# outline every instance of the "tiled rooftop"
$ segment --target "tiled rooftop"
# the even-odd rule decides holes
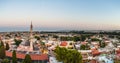
[[[32,60],[48,60],[48,55],[46,54],[38,54],[40,55],[36,54],[30,54]],[[26,54],[20,53],[16,53],[16,57],[20,59],[24,59]],[[12,52],[6,51],[6,56],[8,57],[12,57]]]

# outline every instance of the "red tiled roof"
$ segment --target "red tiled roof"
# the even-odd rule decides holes
[[[93,50],[95,51],[92,51],[93,56],[96,56],[100,54],[101,53],[97,50]]]
[[[12,53],[7,51],[6,52],[6,56],[11,57],[12,57]]]
[[[32,60],[48,60],[48,55],[46,54],[39,55],[35,54],[31,54],[33,55],[30,55]]]
[[[22,59],[24,59],[25,58],[25,54],[17,53],[16,54],[17,58]]]
[[[42,55],[38,54],[30,54],[32,60],[48,60],[48,55],[46,54],[40,54]],[[26,54],[18,53],[16,53],[16,57],[20,59],[24,59]],[[10,52],[6,51],[6,56],[11,57],[12,57],[12,52]]]
[[[67,42],[61,42],[60,46],[67,46]]]
[[[120,50],[116,50],[117,54],[120,54]]]
[[[86,45],[88,42],[81,42],[82,45]]]
[[[116,56],[120,56],[120,54],[116,54]]]

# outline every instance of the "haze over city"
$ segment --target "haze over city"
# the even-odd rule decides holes
[[[0,63],[120,63],[120,11],[120,0],[0,0]]]
[[[120,30],[120,18],[119,20],[120,12],[120,8],[119,0],[0,0],[0,31],[20,31],[26,30],[30,29],[28,28],[31,21],[33,22],[34,28],[36,30]]]

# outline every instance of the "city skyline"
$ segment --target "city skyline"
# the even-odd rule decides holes
[[[119,3],[120,1],[118,0],[113,1],[113,0],[78,0],[80,1],[76,0],[0,0],[0,31],[4,30],[8,31],[23,30],[29,30],[26,28],[28,28],[31,21],[32,21],[34,26],[35,30],[120,30],[120,20],[119,18],[120,14],[120,7],[119,9],[120,4]]]

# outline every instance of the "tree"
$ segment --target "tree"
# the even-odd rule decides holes
[[[16,53],[15,49],[12,54],[12,63],[17,63]]]
[[[89,50],[90,48],[88,44],[84,45],[82,45],[80,46],[80,50]]]
[[[67,37],[61,36],[60,39],[62,41],[67,41]]]
[[[29,54],[28,53],[25,57],[24,61],[22,62],[25,63],[32,63],[32,62],[31,58]]]
[[[9,45],[10,44],[6,43],[6,50],[9,50]]]
[[[0,46],[0,58],[3,59],[4,59],[6,55],[5,54],[5,49],[3,45],[1,48]]]
[[[78,51],[74,50],[69,53],[73,53],[72,54],[71,58],[72,56],[72,62],[70,63],[82,63],[82,57],[80,53]]]
[[[63,48],[57,47],[54,52],[55,52],[56,57],[58,61],[62,61],[64,63],[82,63],[82,57],[80,53],[76,50],[69,50],[65,48]]]
[[[19,46],[19,45],[22,41],[23,40],[18,40],[14,39],[16,45]]]
[[[80,41],[80,37],[76,36],[74,36],[73,39],[74,42]]]
[[[0,46],[1,48],[3,46],[4,48],[4,44],[3,41],[1,41]]]
[[[9,63],[11,62],[7,59],[4,59],[0,62],[3,63]]]
[[[65,57],[67,50],[68,49],[64,48],[57,47],[55,50],[56,56],[59,61],[61,61],[65,59]]]
[[[81,45],[80,48],[80,50],[85,50],[86,48],[86,46],[85,45]]]
[[[81,35],[81,41],[85,41],[86,37],[85,35]]]
[[[40,40],[40,37],[38,36],[33,37],[38,40]]]
[[[53,38],[57,38],[56,39],[60,37],[56,35],[53,35]]]
[[[100,41],[100,40],[96,38],[92,38],[91,41]]]
[[[7,34],[6,37],[11,37],[10,34]]]
[[[62,41],[73,41],[74,37],[72,37],[66,36],[68,37],[64,36],[61,36],[60,39]]]

